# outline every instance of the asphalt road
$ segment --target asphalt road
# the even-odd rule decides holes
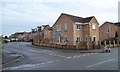
[[[4,44],[3,48],[3,52],[13,53],[17,53],[22,55],[23,56],[21,60],[15,63],[11,64],[8,65],[3,67],[3,70],[118,70],[118,48],[112,48],[112,52],[110,53],[80,53],[80,50],[67,50],[51,48],[41,47],[36,46],[32,46],[31,43],[25,42],[13,42],[5,44]]]

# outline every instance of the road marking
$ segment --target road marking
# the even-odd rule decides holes
[[[78,58],[82,56],[79,56],[81,55],[77,56]]]
[[[56,62],[60,61],[61,60],[56,60]]]
[[[30,49],[29,49],[29,51],[35,51]]]
[[[50,53],[49,55],[54,55]]]
[[[81,56],[86,56],[88,54],[85,54]]]
[[[42,65],[46,63],[40,63]]]
[[[89,56],[90,54],[91,53],[86,54]]]
[[[65,58],[65,56],[59,55],[51,54],[51,53],[48,55],[54,56],[61,57]]]
[[[61,57],[65,58],[65,56],[60,55],[56,55],[51,53],[49,54],[48,55]],[[40,52],[35,50],[29,49],[29,51],[40,53],[42,52]]]
[[[66,57],[69,58],[73,58],[71,57]]]
[[[65,58],[65,56],[59,55],[56,56]]]
[[[115,59],[111,59],[109,60],[103,61],[96,64],[91,65],[87,66],[87,68],[92,67],[97,65],[102,64],[106,62],[109,62]]]
[[[55,61],[48,61],[50,62],[46,62],[49,63],[53,63]]]
[[[73,58],[76,58],[78,56],[73,56]]]
[[[10,70],[8,69],[12,70],[22,68],[27,68],[36,66],[46,64],[44,63],[41,63],[37,64],[27,64],[14,67],[9,67],[2,70]],[[51,61],[47,63],[52,63],[52,61]]]
[[[28,50],[34,52],[38,53],[42,53],[42,52],[30,49]]]
[[[14,70],[12,69],[24,68],[30,67],[34,65],[31,64],[28,64],[19,66],[15,67],[11,67],[7,69],[9,69]]]

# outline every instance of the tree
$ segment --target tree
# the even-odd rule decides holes
[[[8,39],[7,35],[6,37],[5,35],[5,39]]]

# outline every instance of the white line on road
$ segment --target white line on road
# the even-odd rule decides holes
[[[29,51],[40,53],[40,51],[36,51],[36,50],[29,49]]]
[[[81,56],[86,56],[88,54],[85,54]]]
[[[74,58],[78,57],[76,56],[76,55],[72,57]]]
[[[57,62],[61,60],[59,60],[54,61]]]
[[[49,63],[53,63],[55,61],[48,61],[50,62],[46,62]]]
[[[39,64],[27,64],[14,67],[11,67],[3,69],[4,70],[12,70],[22,68],[28,68],[40,65],[43,65],[47,63],[37,63]],[[48,63],[52,63],[52,61],[48,62]]]
[[[41,65],[45,64],[46,63],[41,63]]]
[[[97,65],[102,64],[106,62],[109,62],[115,59],[111,59],[109,60],[103,61],[96,64],[91,65],[87,66],[87,68],[92,67]]]
[[[71,57],[66,57],[69,58],[73,58]]]
[[[82,56],[79,56],[81,55],[77,56],[78,58]]]

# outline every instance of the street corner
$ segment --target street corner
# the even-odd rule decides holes
[[[16,53],[10,53],[4,52],[2,56],[2,64],[3,68],[7,65],[20,61],[23,57],[23,55]]]

